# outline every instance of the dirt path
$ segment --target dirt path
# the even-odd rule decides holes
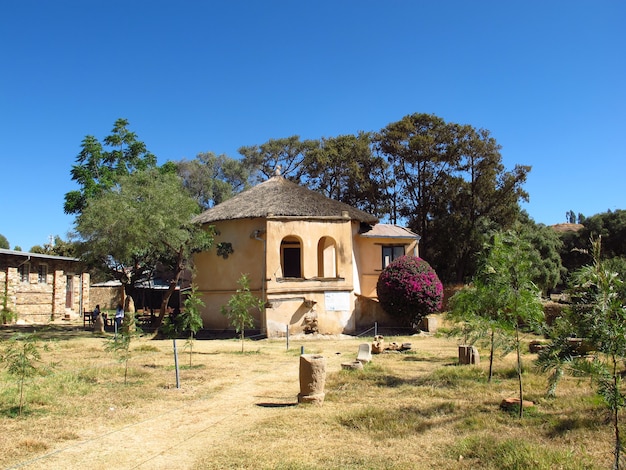
[[[39,469],[66,469],[70,468],[107,469],[192,469],[198,457],[208,455],[213,448],[258,420],[274,416],[279,412],[281,406],[289,406],[296,403],[299,389],[297,360],[272,362],[270,358],[255,364],[253,371],[243,371],[224,388],[203,399],[199,399],[153,416],[148,416],[143,420],[109,432],[102,436],[58,448],[40,457],[10,468]]]

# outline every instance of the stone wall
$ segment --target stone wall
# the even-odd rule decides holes
[[[53,319],[79,317],[84,300],[89,301],[89,273],[80,273],[79,262],[66,258],[17,252],[8,254],[0,253],[0,289],[6,296],[7,308],[16,314],[18,322],[45,323]],[[24,270],[24,265],[29,268],[23,280],[20,274],[20,270]],[[68,291],[68,278],[72,288]]]
[[[101,286],[94,286],[90,288],[90,297],[89,306],[87,310],[91,311],[96,305],[100,305],[101,310],[111,309],[115,309],[118,304],[122,302],[122,294],[121,287]]]

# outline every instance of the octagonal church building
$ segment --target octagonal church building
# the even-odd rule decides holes
[[[324,334],[353,334],[373,326],[374,322],[394,323],[380,308],[376,300],[376,283],[383,268],[394,259],[405,254],[418,255],[419,236],[404,227],[379,223],[377,218],[365,212],[298,185],[279,175],[275,176],[198,215],[193,221],[215,231],[214,244],[210,250],[194,255],[194,282],[205,305],[202,311],[204,329],[225,330],[230,329],[228,320],[220,311],[239,287],[238,280],[247,273],[252,293],[263,301],[264,307],[254,311],[255,328],[268,337],[276,337],[305,332],[318,332]]]

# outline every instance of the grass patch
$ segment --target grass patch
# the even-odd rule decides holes
[[[86,335],[58,339],[58,346],[44,352],[43,362],[58,364],[48,375],[31,378],[26,389],[28,396],[22,418],[17,418],[16,384],[0,368],[0,435],[11,437],[0,441],[0,468],[14,467],[55,450],[72,446],[66,441],[107,438],[81,451],[80,455],[92,459],[86,467],[104,468],[112,462],[99,460],[98,446],[119,442],[118,456],[126,442],[119,435],[126,431],[145,436],[145,448],[177,450],[177,443],[184,442],[185,453],[196,458],[184,468],[211,469],[223,468],[316,470],[334,468],[355,469],[512,468],[609,468],[612,460],[611,427],[604,420],[601,406],[588,381],[564,376],[558,387],[556,400],[543,398],[548,379],[529,366],[524,373],[525,398],[535,401],[535,409],[525,411],[523,420],[499,410],[501,399],[517,395],[517,381],[513,373],[514,357],[499,358],[494,364],[497,381],[487,382],[488,363],[470,366],[451,365],[458,348],[454,341],[427,335],[385,339],[389,342],[412,342],[412,349],[403,353],[375,355],[363,370],[342,370],[341,363],[355,359],[361,339],[303,339],[306,354],[320,354],[326,358],[326,396],[322,406],[296,406],[299,389],[299,345],[287,351],[284,341],[268,340],[247,343],[255,348],[242,353],[239,340],[199,340],[194,343],[193,366],[180,354],[181,388],[176,390],[171,342],[137,339],[129,365],[129,384],[123,385],[124,367],[104,350],[101,339]],[[152,431],[156,422],[173,419],[176,424],[176,434]],[[193,434],[185,435],[185,420],[199,424]],[[528,354],[523,360],[530,366],[533,356]],[[132,448],[128,452],[141,453],[143,449]],[[185,413],[169,416],[175,409]]]
[[[453,417],[456,411],[455,404],[448,402],[440,402],[423,407],[417,406],[407,406],[379,408],[370,406],[364,408],[339,417],[338,420],[341,425],[349,429],[367,433],[376,439],[383,439],[405,437],[421,434],[433,427],[444,417]]]
[[[16,443],[17,448],[23,451],[31,453],[36,453],[45,451],[50,447],[46,443],[36,439],[25,439],[20,441]]]
[[[427,375],[416,380],[415,385],[449,389],[457,389],[469,386],[472,387],[478,384],[487,382],[487,376],[484,370],[478,367],[470,366],[451,366],[438,367]]]
[[[524,470],[528,469],[543,470],[561,469],[578,470],[597,468],[591,460],[579,457],[575,458],[571,451],[554,449],[548,446],[522,440],[507,438],[499,439],[492,436],[468,436],[454,444],[450,450],[450,457],[471,462],[470,467],[474,466],[485,469],[512,470]]]
[[[133,348],[133,351],[140,352],[161,352],[161,349],[153,345],[149,344],[143,344]]]

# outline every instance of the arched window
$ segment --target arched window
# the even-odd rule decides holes
[[[325,278],[333,278],[337,277],[336,245],[336,243],[334,239],[330,237],[323,237],[319,240],[317,249],[318,259],[318,277]]]
[[[288,278],[302,278],[302,245],[300,240],[296,237],[292,236],[287,236],[281,242],[281,264],[283,277]]]

